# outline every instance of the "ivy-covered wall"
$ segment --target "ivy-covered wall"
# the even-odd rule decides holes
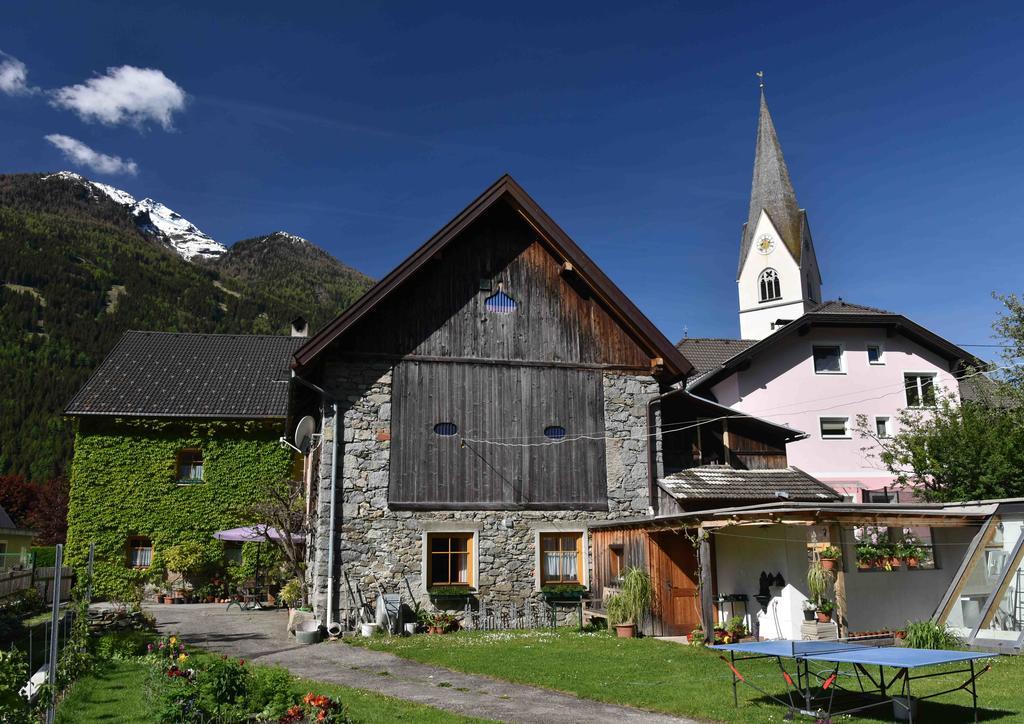
[[[134,536],[145,536],[152,540],[154,566],[161,566],[161,551],[180,542],[194,540],[209,546],[211,553],[220,554],[222,544],[211,537],[213,532],[245,524],[247,512],[262,486],[288,475],[292,455],[278,443],[282,423],[215,421],[170,421],[151,419],[78,419],[71,473],[67,557],[70,565],[85,569],[90,541],[95,543],[94,590],[98,595],[122,597],[130,585],[143,579],[145,572],[127,567],[127,541]],[[177,484],[176,455],[183,448],[201,448],[204,468],[203,483],[184,485]]]

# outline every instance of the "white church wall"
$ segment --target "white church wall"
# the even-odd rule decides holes
[[[795,319],[805,311],[805,279],[800,267],[785,244],[766,213],[762,210],[753,235],[751,246],[738,279],[741,337],[745,339],[761,339],[773,332],[772,323],[779,319]],[[760,274],[767,269],[774,269],[779,276],[781,300],[770,302],[760,302]],[[758,242],[765,237],[771,238],[774,243],[773,248],[766,254],[758,250]]]

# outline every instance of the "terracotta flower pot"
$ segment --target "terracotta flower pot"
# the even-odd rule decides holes
[[[616,624],[615,626],[617,637],[622,638],[634,638],[636,633],[636,628],[635,624]]]
[[[816,614],[817,621],[820,623],[828,623],[831,619],[831,614],[820,611],[817,611]]]
[[[915,557],[909,557],[904,560],[908,569],[917,569],[919,564],[919,560]]]
[[[834,570],[836,566],[836,559],[821,558],[820,561],[823,570]]]
[[[864,571],[871,570],[872,566],[872,562],[867,560],[858,560],[857,565],[857,571]]]

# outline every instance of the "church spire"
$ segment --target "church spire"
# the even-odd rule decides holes
[[[748,220],[744,230],[740,259],[741,267],[749,252],[757,224],[762,210],[766,211],[788,249],[799,265],[802,241],[801,214],[766,100],[764,90],[763,75],[760,82],[760,107]]]

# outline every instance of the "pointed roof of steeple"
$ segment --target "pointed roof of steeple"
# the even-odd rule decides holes
[[[761,210],[765,210],[781,236],[784,243],[799,264],[802,241],[802,212],[799,208],[762,86],[760,97],[760,109],[748,220],[744,227],[741,247],[738,275],[750,249]]]

